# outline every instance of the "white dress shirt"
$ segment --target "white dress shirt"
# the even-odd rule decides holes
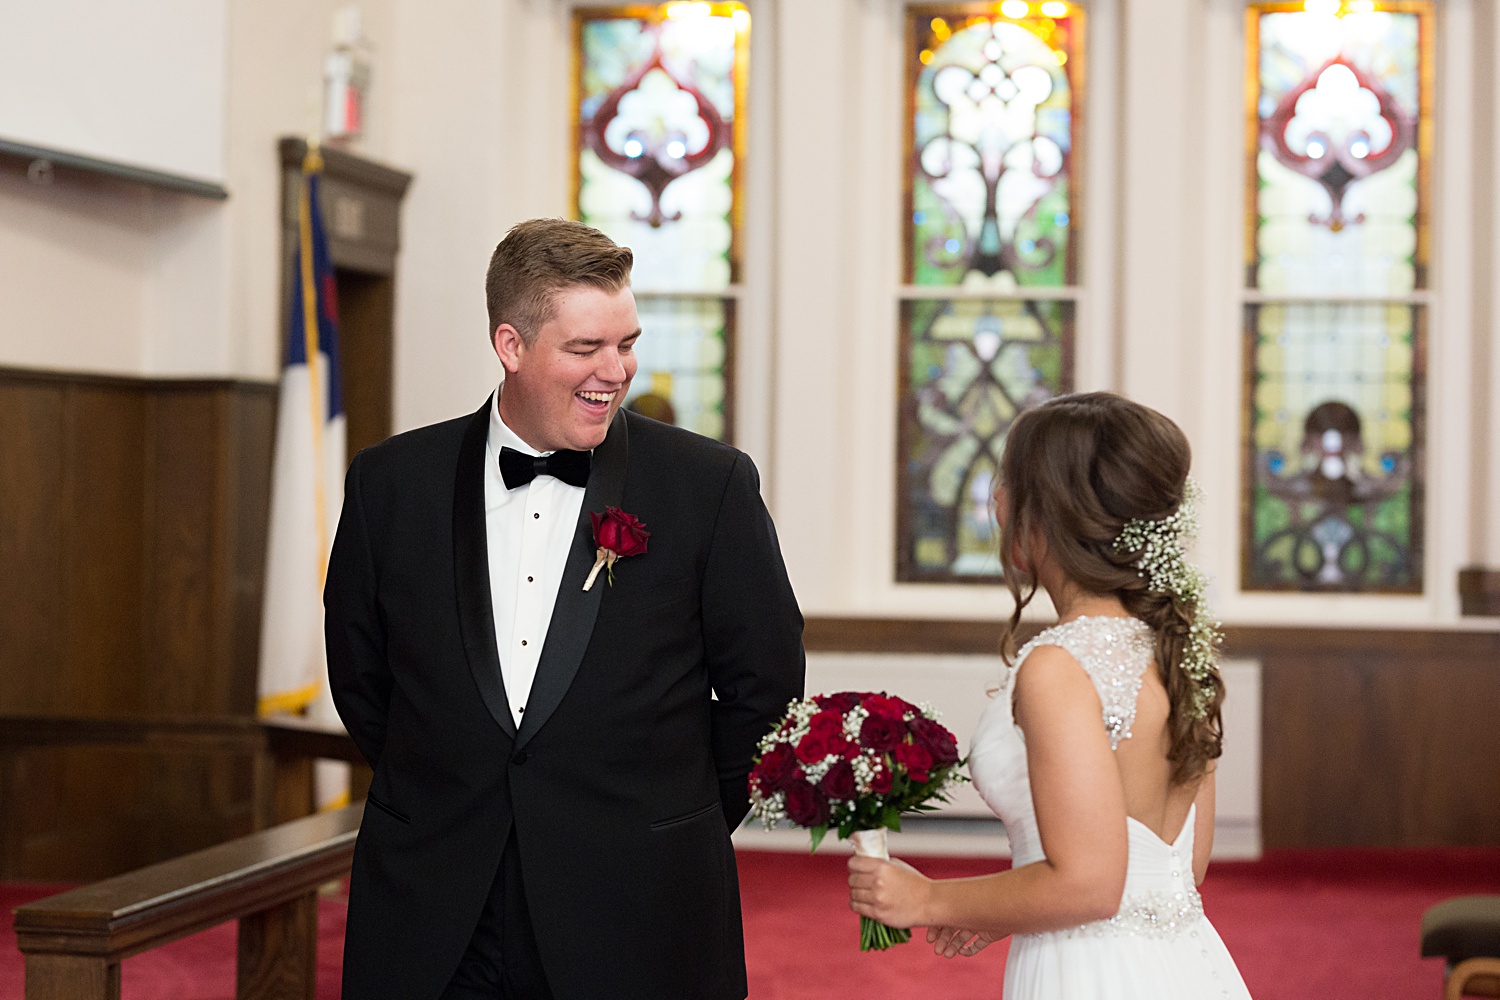
[[[497,647],[505,689],[515,723],[520,726],[546,637],[569,551],[577,527],[585,490],[544,475],[514,490],[507,489],[498,464],[503,446],[534,456],[544,454],[526,444],[500,419],[497,391],[490,416],[485,485],[486,527],[490,584]]]

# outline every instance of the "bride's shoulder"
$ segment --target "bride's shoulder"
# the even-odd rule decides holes
[[[1010,682],[1015,705],[1028,696],[1035,699],[1070,698],[1090,687],[1101,704],[1112,747],[1128,736],[1142,677],[1152,658],[1154,636],[1150,627],[1136,618],[1086,617],[1075,619],[1044,631],[1019,651]]]
[[[1015,660],[1019,666],[1028,656],[1041,649],[1062,648],[1092,675],[1104,670],[1136,666],[1144,654],[1149,656],[1152,643],[1152,632],[1148,625],[1135,617],[1097,616],[1084,616],[1045,629],[1023,647]]]

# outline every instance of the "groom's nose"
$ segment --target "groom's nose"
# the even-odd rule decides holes
[[[619,348],[610,348],[600,352],[600,366],[596,369],[595,374],[600,380],[614,384],[619,384],[625,382],[628,373]]]

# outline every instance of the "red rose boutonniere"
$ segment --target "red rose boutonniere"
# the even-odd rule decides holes
[[[607,568],[609,583],[613,583],[612,569],[615,561],[622,558],[646,553],[650,533],[638,518],[616,507],[607,507],[603,513],[590,512],[597,549],[596,561],[583,586],[584,591],[590,590],[602,568]]]

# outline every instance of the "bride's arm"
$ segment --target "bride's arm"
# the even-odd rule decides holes
[[[1215,765],[1210,762],[1210,769],[1202,779],[1194,800],[1196,811],[1195,816],[1193,869],[1195,884],[1201,885],[1206,875],[1213,844],[1215,825]]]
[[[1024,732],[1033,799],[1046,860],[1017,869],[968,879],[930,880],[910,869],[869,858],[855,858],[850,861],[851,907],[857,912],[893,926],[933,926],[981,929],[999,936],[1059,929],[1113,916],[1118,910],[1125,882],[1128,849],[1123,788],[1102,722],[1102,705],[1090,679],[1074,658],[1057,646],[1036,648],[1018,671],[1015,705],[1017,723]]]

